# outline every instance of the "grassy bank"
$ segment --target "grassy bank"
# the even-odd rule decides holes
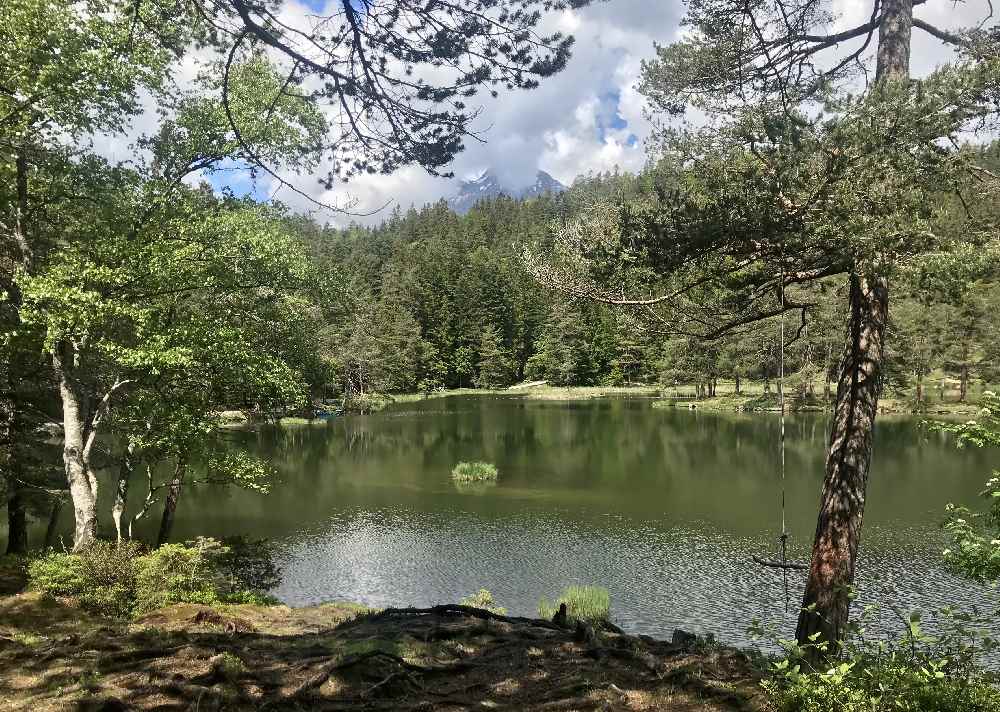
[[[773,383],[768,393],[761,382],[742,382],[740,395],[735,393],[735,384],[731,381],[720,381],[716,396],[696,399],[694,386],[688,384],[673,386],[593,386],[565,387],[545,385],[522,385],[504,389],[480,389],[470,388],[443,390],[421,393],[368,396],[361,407],[347,407],[348,414],[377,412],[392,405],[414,403],[457,396],[512,397],[536,401],[575,401],[605,398],[660,398],[652,403],[655,408],[683,407],[710,411],[769,412],[778,411],[778,402]],[[956,416],[970,416],[979,413],[978,398],[982,390],[981,386],[971,392],[968,402],[960,403],[955,396],[942,400],[938,393],[930,394],[921,407],[909,394],[890,394],[880,398],[880,412],[887,413]],[[786,400],[789,412],[826,412],[832,404],[824,399],[821,383],[817,382],[814,396],[803,401],[791,395]],[[325,425],[328,420],[286,416],[276,422],[283,426]],[[251,424],[250,420],[236,412],[227,412],[224,424],[235,427],[244,427]]]
[[[772,391],[769,395],[758,392],[744,392],[738,395],[732,392],[719,392],[714,397],[695,399],[689,395],[680,397],[667,397],[653,402],[653,408],[681,408],[720,412],[778,412],[779,406],[777,394]],[[974,401],[966,402],[929,400],[919,405],[915,400],[905,397],[890,395],[879,399],[879,411],[884,414],[912,414],[932,416],[973,416],[980,412],[980,406]],[[832,407],[832,401],[826,401],[821,397],[802,400],[789,396],[786,400],[787,412],[828,412]]]
[[[596,640],[543,620],[510,618],[471,608],[444,606],[431,609],[375,612],[347,603],[305,608],[179,604],[151,613],[128,625],[82,613],[69,601],[28,593],[0,599],[0,699],[4,710],[257,710],[423,710],[506,709],[529,710],[683,710],[690,712],[766,709],[758,669],[743,652],[688,641],[676,644],[608,632]]]

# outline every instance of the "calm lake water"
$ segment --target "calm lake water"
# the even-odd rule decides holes
[[[601,584],[611,591],[613,619],[628,630],[664,637],[676,627],[712,633],[733,644],[749,644],[745,630],[756,617],[791,635],[804,573],[790,572],[791,613],[786,614],[781,572],[754,565],[752,555],[774,557],[780,525],[777,416],[724,414],[652,408],[648,399],[549,402],[497,397],[453,397],[397,407],[381,414],[338,419],[322,426],[231,431],[233,446],[263,455],[278,468],[282,482],[268,497],[223,488],[186,491],[178,511],[175,539],[246,532],[278,541],[285,580],[274,593],[293,607],[332,600],[358,601],[375,606],[450,603],[485,586],[512,615],[534,615],[540,597],[552,597],[569,584]],[[987,592],[942,571],[938,558],[944,541],[938,528],[946,501],[973,503],[998,458],[995,451],[957,450],[940,434],[921,432],[917,419],[885,417],[879,420],[859,568],[859,601],[883,604],[879,626],[892,625],[888,607],[931,609],[958,601],[987,607],[992,599]],[[824,415],[789,416],[786,494],[792,557],[807,560],[819,499],[828,423]],[[462,459],[494,462],[501,473],[496,486],[455,486],[449,473]]]

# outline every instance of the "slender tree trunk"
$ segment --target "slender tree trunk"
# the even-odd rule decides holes
[[[810,567],[796,634],[800,646],[818,642],[834,646],[845,636],[861,531],[885,354],[884,336],[888,313],[889,287],[886,277],[856,266],[857,272],[850,275],[850,314],[848,322],[848,340],[839,377],[826,465],[826,471]],[[879,30],[875,91],[908,79],[913,18],[913,0],[882,0],[883,17]],[[821,652],[807,647],[814,662],[823,656]]]
[[[64,439],[64,466],[74,510],[74,529],[73,552],[85,550],[96,540],[97,528],[97,501],[98,481],[88,462],[87,442],[90,413],[90,399],[85,395],[73,376],[72,354],[62,353],[55,359],[59,376],[63,415]]]
[[[129,489],[134,469],[134,445],[129,443],[122,456],[116,488],[115,500],[112,509],[112,516],[116,531],[117,540],[119,544],[127,535],[123,533],[122,520],[126,506]]]
[[[826,464],[826,473],[806,589],[797,628],[799,645],[808,645],[817,632],[820,640],[833,644],[843,639],[849,615],[850,590],[853,584],[862,523],[873,440],[873,429],[881,385],[884,356],[884,334],[888,310],[888,288],[885,278],[850,275],[850,315],[848,325],[848,343],[841,367]]]
[[[963,362],[960,372],[960,396],[959,401],[964,404],[967,400],[969,386],[970,374],[969,364],[967,362]]]
[[[53,499],[43,545],[44,550],[54,549],[58,530],[58,521],[62,506],[62,499],[58,497]]]
[[[186,467],[184,461],[180,459],[175,468],[175,472],[165,497],[164,508],[156,544],[157,548],[167,543],[173,528],[176,510],[181,492]]]
[[[918,403],[923,403],[924,399],[923,378],[923,372],[919,369],[917,373],[916,384],[916,399]]]
[[[13,483],[13,488],[7,501],[8,521],[8,540],[6,552],[9,555],[22,555],[27,553],[28,547],[27,516],[24,488],[17,483]]]
[[[740,396],[741,392],[741,379],[740,372],[736,370],[735,375],[735,394]]]

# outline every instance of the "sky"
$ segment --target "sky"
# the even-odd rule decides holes
[[[561,31],[577,38],[572,57],[565,70],[531,91],[502,92],[498,99],[480,99],[481,113],[473,127],[486,141],[470,140],[449,168],[456,176],[451,180],[433,177],[417,166],[404,167],[390,175],[360,176],[327,192],[318,182],[322,169],[314,176],[285,176],[302,192],[327,204],[355,203],[354,212],[363,213],[384,205],[385,209],[363,218],[320,211],[309,200],[286,189],[274,190],[274,184],[265,177],[254,180],[236,170],[211,176],[210,180],[217,189],[226,184],[239,194],[250,193],[261,200],[273,196],[299,211],[312,212],[318,221],[341,225],[354,221],[372,225],[388,217],[394,204],[406,209],[455,194],[461,179],[472,179],[491,169],[505,186],[513,188],[531,185],[538,170],[544,170],[568,186],[579,175],[616,169],[634,172],[641,170],[647,159],[645,142],[652,128],[637,86],[642,61],[655,56],[654,43],[667,44],[680,37],[683,4],[677,0],[606,0],[581,9],[547,14],[540,29],[545,32]],[[915,14],[938,27],[953,28],[977,24],[986,12],[987,0],[927,0]],[[952,51],[920,31],[914,31],[912,70],[918,76],[949,60]],[[872,0],[832,0],[841,17],[833,31],[855,26],[869,18]],[[313,13],[322,14],[322,4],[331,0],[286,0],[281,15],[293,25]],[[181,70],[181,77],[194,77],[195,67],[189,66]]]

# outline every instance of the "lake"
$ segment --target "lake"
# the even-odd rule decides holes
[[[347,599],[375,606],[451,603],[485,586],[512,615],[534,615],[541,596],[553,597],[568,584],[601,584],[611,591],[613,619],[627,630],[665,637],[677,626],[746,645],[748,623],[756,617],[791,635],[804,574],[789,572],[791,612],[786,614],[782,572],[753,564],[751,556],[775,557],[780,529],[779,418],[772,414],[713,414],[683,409],[653,409],[649,400],[533,401],[510,397],[451,397],[398,406],[377,415],[344,417],[319,426],[230,431],[233,444],[268,458],[280,472],[281,483],[269,497],[234,490],[206,489],[186,491],[179,508],[174,538],[245,533],[272,538],[279,544],[285,580],[274,593],[292,606]],[[941,570],[939,555],[944,540],[938,527],[947,501],[973,503],[997,460],[995,451],[957,450],[942,434],[922,432],[917,419],[885,417],[879,420],[859,568],[859,600],[883,604],[877,626],[895,625],[888,607],[933,609],[956,601],[989,606],[990,594]],[[801,414],[787,418],[787,517],[792,557],[807,560],[820,496],[828,419],[820,414]],[[496,486],[456,486],[449,471],[463,459],[493,462],[501,472]]]

